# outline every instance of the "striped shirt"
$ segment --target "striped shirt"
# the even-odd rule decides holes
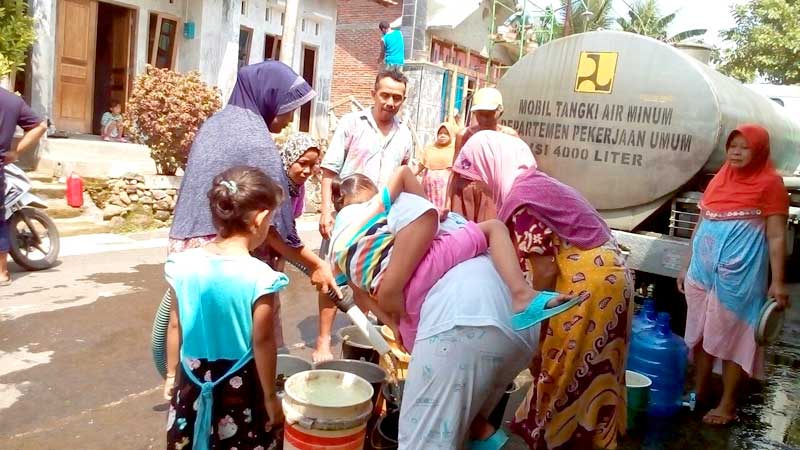
[[[389,261],[394,241],[394,237],[389,228],[388,217],[392,202],[389,190],[385,187],[368,202],[346,206],[337,215],[331,241],[331,264],[338,285],[343,286],[349,281],[358,287],[373,294],[376,292]]]

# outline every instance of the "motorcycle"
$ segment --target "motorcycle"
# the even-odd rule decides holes
[[[31,192],[32,185],[24,171],[12,164],[4,165],[5,185],[5,219],[8,224],[11,244],[10,255],[16,263],[26,269],[31,271],[48,269],[56,263],[60,248],[59,233],[53,220],[42,210],[48,207],[43,200]]]

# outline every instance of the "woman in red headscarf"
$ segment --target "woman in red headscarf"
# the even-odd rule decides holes
[[[686,296],[688,307],[685,341],[692,351],[696,368],[696,390],[699,402],[708,402],[710,376],[716,359],[722,360],[723,373],[723,393],[720,403],[705,415],[704,422],[714,425],[725,425],[736,419],[737,388],[745,377],[763,378],[763,349],[756,344],[754,330],[767,297],[774,297],[782,309],[789,306],[788,293],[784,283],[785,241],[789,199],[781,178],[770,161],[769,134],[762,126],[751,124],[737,126],[726,142],[727,160],[705,191],[701,203],[701,218],[695,230],[688,267],[678,279],[678,287]]]

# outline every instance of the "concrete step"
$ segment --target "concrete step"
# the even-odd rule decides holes
[[[31,192],[36,195],[44,199],[61,199],[65,198],[66,187],[65,183],[53,182],[51,177],[49,181],[47,181],[40,179],[31,178],[32,187]]]
[[[61,219],[53,219],[59,232],[60,237],[74,236],[81,235],[112,232],[109,226],[107,223],[99,223],[99,224],[81,217],[75,217],[77,218]]]
[[[150,149],[143,145],[129,143],[107,142],[101,140],[95,136],[77,136],[66,139],[48,139],[42,142],[39,151],[39,161],[36,171],[47,176],[66,176],[73,172],[85,177],[103,178],[119,176],[129,172],[145,175],[155,174],[155,163],[150,157]]]
[[[88,209],[84,207],[78,208],[74,208],[68,205],[65,199],[63,197],[59,198],[45,198],[47,205],[46,213],[53,219],[64,219],[80,217],[84,215]],[[88,218],[85,220],[93,220],[92,218]]]

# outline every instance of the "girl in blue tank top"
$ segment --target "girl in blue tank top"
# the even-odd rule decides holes
[[[208,194],[213,222],[217,232],[216,238],[205,246],[170,255],[165,266],[166,277],[177,296],[176,308],[181,332],[180,367],[167,418],[167,449],[204,450],[214,448],[231,448],[255,450],[273,448],[280,437],[283,416],[275,388],[276,346],[273,324],[274,295],[288,284],[288,278],[249,254],[267,238],[273,211],[283,200],[283,189],[258,169],[251,167],[235,167],[217,175]]]

